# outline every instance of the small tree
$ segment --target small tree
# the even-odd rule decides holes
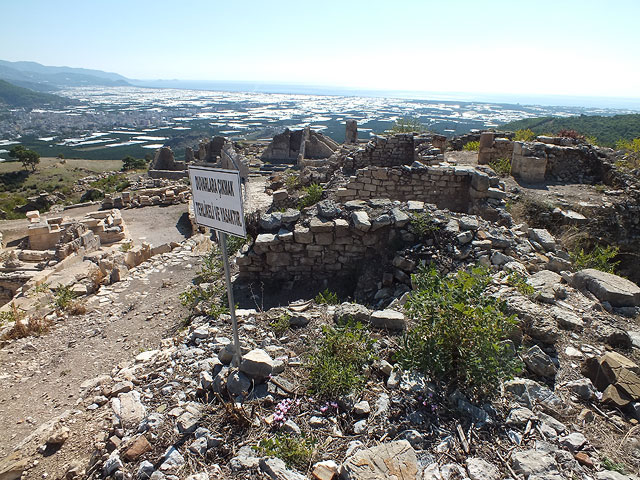
[[[21,145],[17,145],[9,151],[9,156],[16,159],[22,163],[24,169],[26,169],[30,167],[32,171],[35,171],[37,166],[40,161],[40,155],[36,152],[25,148]]]
[[[124,171],[142,169],[146,168],[146,163],[144,159],[137,159],[129,155],[122,159],[123,165],[121,170]]]

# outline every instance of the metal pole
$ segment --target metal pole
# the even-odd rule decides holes
[[[238,327],[235,311],[235,307],[232,286],[230,278],[230,272],[226,241],[227,237],[226,233],[222,232],[218,232],[220,245],[221,247],[223,259],[229,307],[232,322],[233,332],[233,339],[235,347],[235,351],[233,359],[233,365],[237,367],[239,366],[242,359],[239,340]]]

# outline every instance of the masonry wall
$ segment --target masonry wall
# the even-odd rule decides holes
[[[365,198],[387,198],[400,201],[415,200],[436,204],[440,208],[445,208],[460,212],[472,212],[475,204],[487,198],[503,198],[503,194],[490,187],[490,177],[484,173],[469,167],[445,167],[441,166],[413,167],[402,166],[390,168],[376,167],[370,167],[357,170],[356,175],[351,177],[345,187],[338,190],[335,194],[343,201]]]
[[[380,136],[376,136],[363,148],[359,150],[350,158],[345,161],[345,169],[352,170],[363,168],[369,166],[382,166],[387,167],[403,165],[411,165],[415,158],[415,146],[413,134],[397,134],[389,137]]]

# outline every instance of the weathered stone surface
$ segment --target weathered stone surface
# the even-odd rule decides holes
[[[376,311],[371,314],[370,321],[371,325],[376,328],[380,328],[392,330],[403,330],[406,326],[406,322],[404,314],[403,314],[394,310],[385,309],[387,310]]]
[[[535,242],[541,245],[545,250],[550,251],[555,251],[556,246],[556,242],[554,237],[545,229],[534,229],[529,230],[529,238]]]
[[[47,438],[45,443],[52,446],[56,447],[60,447],[67,441],[70,436],[70,429],[64,426],[56,425],[51,431]]]
[[[512,466],[516,473],[522,473],[526,478],[532,475],[537,475],[541,476],[555,474],[559,473],[555,459],[549,454],[541,452],[531,449],[532,450],[518,451],[514,452],[511,459]]]
[[[482,459],[474,457],[466,458],[466,466],[470,480],[499,480],[501,477],[499,470],[496,466]]]
[[[273,367],[273,361],[267,352],[261,349],[254,349],[243,356],[240,366],[240,371],[247,375],[248,377],[257,381],[261,381],[267,378],[272,373]]]
[[[368,216],[367,212],[363,211],[356,211],[351,214],[351,219],[356,229],[364,232],[368,231],[371,227],[371,223]]]
[[[633,477],[628,476],[612,470],[604,470],[596,473],[596,480],[632,480]]]
[[[136,391],[127,392],[119,394],[117,398],[112,399],[112,408],[124,427],[130,427],[137,426],[142,420],[144,418],[146,409],[140,399],[140,393]]]
[[[337,478],[339,470],[339,466],[335,462],[331,460],[319,462],[313,465],[311,473],[313,480],[333,480]]]
[[[505,382],[504,386],[505,392],[513,394],[515,399],[518,403],[532,409],[538,402],[553,409],[562,409],[564,404],[560,398],[553,393],[550,389],[530,379],[516,378],[515,379]]]
[[[181,453],[174,447],[170,446],[165,452],[162,458],[162,463],[160,466],[160,470],[167,471],[171,471],[176,470],[185,464],[185,460]]]
[[[190,403],[186,405],[185,410],[177,419],[176,423],[179,433],[184,434],[191,433],[197,429],[200,419],[202,415],[201,408],[199,404],[194,402],[190,402]]]
[[[233,471],[238,471],[257,468],[259,466],[260,458],[251,446],[247,445],[240,448],[237,453],[235,457],[230,460],[230,466]]]
[[[345,480],[377,480],[385,478],[399,480],[415,480],[418,473],[418,466],[416,454],[408,441],[400,440],[382,444],[376,447],[359,450],[354,454],[346,459],[342,466],[341,477]]]
[[[334,321],[339,324],[343,324],[348,322],[351,320],[356,322],[367,323],[372,312],[368,308],[363,305],[345,302],[338,306],[335,311],[334,317]]]
[[[567,383],[566,387],[573,393],[583,400],[590,400],[595,398],[596,391],[590,379],[585,378],[580,379],[576,380]]]
[[[19,480],[22,476],[23,471],[29,466],[29,461],[28,457],[23,457],[20,452],[13,452],[12,454],[0,460],[0,480]]]
[[[607,302],[616,307],[640,306],[640,287],[631,281],[613,274],[608,273],[593,269],[586,269],[578,272],[572,277],[572,286],[579,289],[587,290],[594,294],[601,302]]]
[[[640,367],[626,357],[616,352],[608,352],[599,358],[588,358],[583,365],[582,371],[585,376],[590,379],[598,390],[603,391],[612,384],[618,390],[622,399],[636,400],[640,400]],[[612,395],[616,392],[609,390]],[[611,398],[615,401],[615,396]]]
[[[367,415],[370,413],[371,409],[369,403],[365,400],[362,401],[355,404],[353,409],[353,413],[357,415]]]
[[[521,356],[528,369],[532,372],[540,376],[551,377],[555,376],[557,370],[552,360],[538,345],[534,345]]]
[[[587,442],[586,437],[582,434],[578,432],[574,432],[570,434],[559,438],[560,445],[569,450],[573,452],[581,449]]]
[[[272,480],[306,480],[307,477],[301,474],[286,468],[285,462],[278,458],[264,458],[259,461],[260,470],[268,476]]]
[[[532,420],[537,420],[537,416],[528,408],[524,407],[518,407],[511,410],[506,420],[506,425],[512,425],[519,426],[526,425],[528,421]]]
[[[144,435],[140,435],[132,442],[125,452],[123,456],[127,461],[134,461],[144,454],[152,450],[152,446]]]

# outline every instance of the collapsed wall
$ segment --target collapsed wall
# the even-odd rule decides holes
[[[292,131],[287,128],[283,133],[276,135],[266,148],[261,157],[262,161],[275,162],[292,163],[296,164],[305,159],[322,159],[329,158],[339,146],[330,138],[320,133],[310,129],[310,126],[300,130],[296,130]]]
[[[388,168],[380,167],[370,167],[357,170],[355,175],[349,178],[349,182],[337,191],[335,195],[344,201],[360,198],[386,198],[403,201],[416,200],[434,204],[441,208],[446,208],[457,212],[474,213],[479,211],[486,200],[491,199],[495,200],[496,206],[507,196],[503,186],[498,179],[471,167],[438,165],[438,166],[417,165]]]
[[[152,178],[166,178],[175,180],[187,177],[186,164],[184,161],[175,161],[174,154],[170,147],[162,147],[156,151],[156,153],[149,167],[148,175]]]

